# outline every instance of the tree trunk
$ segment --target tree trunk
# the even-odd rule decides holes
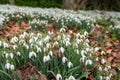
[[[14,5],[14,0],[9,0],[9,3],[12,5]]]
[[[74,10],[75,4],[74,5],[74,0],[63,0],[63,8],[68,9]]]

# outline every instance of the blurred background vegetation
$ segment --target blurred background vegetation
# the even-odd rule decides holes
[[[0,0],[0,4],[9,4],[21,6],[25,6],[36,7],[41,7],[45,8],[44,7],[48,8],[51,7],[55,7],[67,9],[77,10],[81,9],[82,10],[101,10],[116,11],[120,11],[120,0]]]

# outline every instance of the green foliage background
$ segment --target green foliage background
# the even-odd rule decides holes
[[[116,11],[120,11],[120,0],[89,0],[84,4],[83,8],[80,9],[89,10],[95,10],[93,9],[102,10],[107,10],[112,11],[110,10]],[[15,5],[22,6],[38,7],[44,7],[42,8],[47,7],[45,8],[54,7],[63,8],[62,2],[65,2],[62,0],[15,0]],[[0,4],[9,4],[9,0],[0,0]]]

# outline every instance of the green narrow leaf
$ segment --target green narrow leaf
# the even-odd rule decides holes
[[[0,71],[2,73],[11,80],[11,78],[9,74],[1,70]]]

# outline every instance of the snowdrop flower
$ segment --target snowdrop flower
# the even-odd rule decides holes
[[[68,59],[66,57],[62,57],[62,62],[65,63]]]
[[[25,44],[25,41],[21,39],[20,41],[19,39],[19,44]]]
[[[97,56],[96,61],[99,61],[99,58]]]
[[[94,50],[96,53],[99,49],[99,47],[95,47]]]
[[[72,61],[71,63],[69,60],[68,64],[68,68],[74,67],[73,66]]]
[[[19,56],[22,54],[19,52],[15,53]]]
[[[103,80],[103,76],[100,76],[100,80]]]
[[[18,45],[14,45],[12,46],[15,51],[17,47],[17,46]]]
[[[76,80],[74,76],[71,75],[68,79],[69,80]]]
[[[2,45],[2,41],[0,41],[0,48]]]
[[[61,74],[57,74],[56,76],[56,80],[62,80],[62,78]]]
[[[105,80],[110,80],[110,77],[108,75]]]
[[[77,33],[76,36],[78,38],[81,36],[80,33]]]
[[[18,42],[18,38],[16,36],[14,37],[10,40],[10,43],[14,43],[13,44],[17,42]]]
[[[7,53],[5,53],[5,57],[8,58],[9,56],[9,54]]]
[[[59,46],[59,44],[56,40],[53,44],[53,46]]]
[[[42,49],[41,48],[37,48],[37,52],[42,52]]]
[[[76,39],[77,44],[80,44],[82,41],[82,39]]]
[[[53,55],[53,52],[51,51],[50,50],[48,54],[51,56]]]
[[[102,71],[102,67],[100,65],[98,69],[100,71]]]
[[[104,71],[108,71],[108,68],[106,67],[105,66]]]
[[[105,55],[105,52],[103,51],[101,51],[101,55]]]
[[[91,50],[88,48],[86,48],[87,53],[89,51]]]
[[[10,63],[6,63],[5,66],[5,68],[9,70],[10,68],[11,63],[10,65]]]
[[[69,46],[71,43],[68,41],[66,41],[66,46]]]
[[[79,50],[77,48],[76,53],[79,54]]]
[[[43,46],[43,41],[39,41],[38,44],[39,46]]]
[[[30,44],[34,42],[34,40],[33,39],[29,39],[29,42]]]
[[[13,68],[15,68],[13,64],[11,66],[10,64],[10,69],[13,70],[15,69]]]
[[[14,55],[13,53],[8,54],[10,55],[11,59],[13,59]]]
[[[87,36],[88,34],[88,32],[86,30],[84,33],[84,36]]]
[[[62,46],[59,50],[59,52],[64,53],[65,51],[65,50]]]
[[[84,64],[86,56],[82,56],[82,58],[80,58],[80,62],[83,62]]]
[[[61,36],[59,34],[57,37],[57,40],[60,40],[61,38]]]
[[[81,55],[84,56],[86,55],[83,55],[87,53],[86,52],[85,50],[81,50]]]
[[[51,39],[50,36],[47,35],[44,40],[46,42],[47,42]]]
[[[52,31],[53,32],[49,31],[48,32],[49,35],[51,35],[55,33]]]
[[[111,68],[110,64],[109,66],[107,66],[108,69],[112,69]]]
[[[106,62],[105,58],[104,60],[103,58],[101,61],[102,64],[105,64]]]
[[[4,48],[8,48],[10,46],[5,42],[3,42],[3,46]]]
[[[29,47],[25,42],[24,46],[28,51]]]
[[[50,60],[50,56],[48,55],[43,57],[43,61],[44,63]]]
[[[90,42],[89,39],[86,39],[85,42],[88,43]]]
[[[47,43],[46,46],[47,50],[49,48],[51,48],[51,47],[50,43]]]
[[[35,52],[33,51],[29,53],[29,58],[33,57],[31,56],[37,57]]]
[[[60,31],[61,32],[65,32],[65,28],[61,28]]]
[[[92,65],[93,64],[92,60],[88,59],[90,60],[86,60],[85,65]]]

